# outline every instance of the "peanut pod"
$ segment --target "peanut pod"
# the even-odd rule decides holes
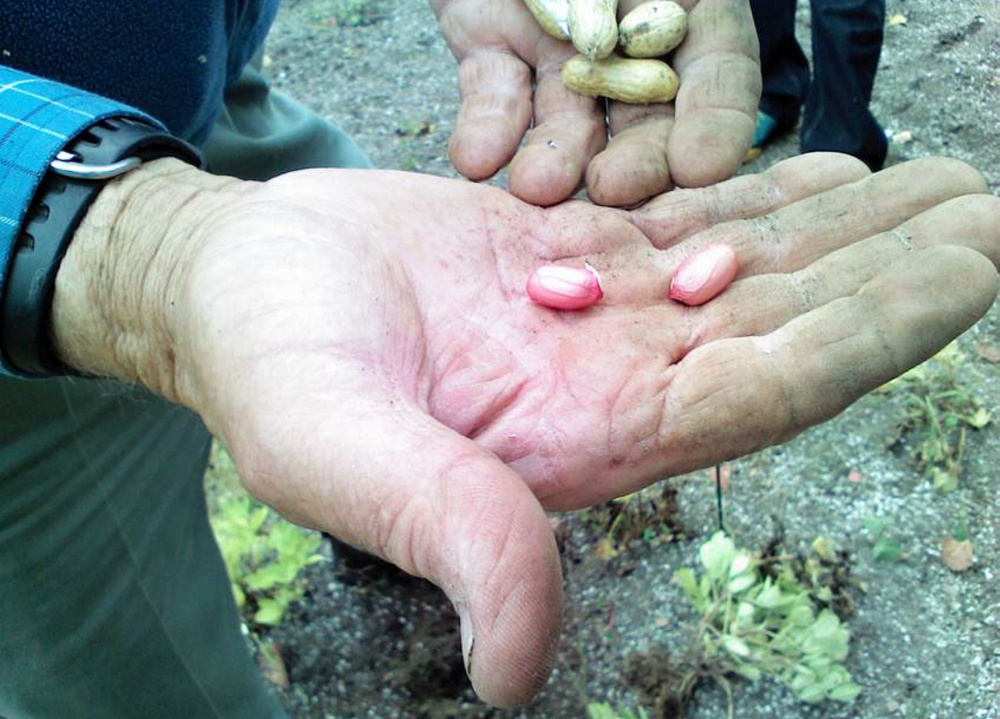
[[[633,104],[669,103],[676,96],[680,79],[670,66],[660,60],[646,59],[631,59],[614,56],[603,60],[591,61],[580,55],[576,55],[565,64],[562,70],[562,79],[567,88],[577,93],[592,96],[601,96]]]
[[[560,40],[568,40],[570,36],[568,23],[569,9],[569,0],[524,0],[525,4],[529,9],[539,25],[547,34]]]
[[[604,58],[610,55],[618,43],[617,0],[569,0],[569,13],[568,22],[571,39],[576,49],[588,59],[593,60]]]
[[[626,15],[619,24],[619,40],[625,55],[637,58],[659,57],[673,50],[682,42],[687,30],[687,13],[681,6],[671,0],[653,0],[642,4]]]

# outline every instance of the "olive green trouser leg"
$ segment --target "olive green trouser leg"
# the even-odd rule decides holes
[[[9,719],[276,719],[286,716],[248,656],[224,568],[208,524],[202,481],[210,438],[197,416],[141,390],[106,381],[75,379],[24,381],[0,376],[0,718]],[[368,166],[365,156],[337,130],[286,98],[270,95],[260,76],[252,70],[227,94],[228,107],[206,149],[213,170],[261,179],[297,167],[340,164]]]

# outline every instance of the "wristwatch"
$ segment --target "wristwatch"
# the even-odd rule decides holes
[[[69,370],[56,358],[50,334],[51,307],[59,265],[76,230],[93,201],[106,183],[147,161],[164,157],[174,157],[199,167],[205,165],[202,156],[193,146],[153,125],[129,118],[107,118],[88,128],[61,151],[52,162],[33,199],[13,248],[0,306],[0,350],[9,365],[26,376],[47,376],[66,374]]]

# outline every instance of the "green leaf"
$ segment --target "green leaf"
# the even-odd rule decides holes
[[[748,657],[752,654],[750,648],[741,638],[731,635],[723,635],[721,640],[723,647],[733,655],[744,658]]]
[[[735,578],[750,573],[754,573],[753,562],[750,553],[744,550],[740,550],[735,553],[730,566],[729,573],[730,578]]]
[[[685,595],[691,603],[700,608],[700,605],[706,597],[700,589],[692,569],[684,567],[678,570],[674,574],[674,579],[681,587]]]
[[[816,684],[816,678],[815,673],[803,666],[800,666],[791,682],[789,682],[790,688],[797,694],[805,688]]]
[[[241,609],[245,606],[245,594],[239,584],[231,581],[231,586],[237,606]]]
[[[828,697],[833,700],[848,703],[852,702],[861,692],[861,687],[849,681],[841,684],[828,692]]]
[[[736,664],[735,671],[742,676],[750,681],[755,682],[762,678],[762,672],[760,668],[749,663],[740,662]]]
[[[812,624],[814,620],[814,616],[812,607],[800,604],[792,609],[788,616],[790,623],[797,627],[806,627]]]
[[[709,577],[717,580],[727,575],[736,552],[734,543],[721,531],[715,534],[709,541],[702,546],[699,553],[701,561]]]
[[[699,582],[699,590],[707,602],[711,594],[711,590],[712,584],[710,578],[707,576],[703,576]]]
[[[970,534],[967,511],[962,510],[958,518],[952,527],[951,534],[952,539],[958,542],[970,541]]]
[[[840,621],[836,614],[828,609],[823,609],[817,616],[813,629],[814,634],[821,636],[828,636],[836,632],[840,627]]]
[[[626,708],[620,711],[614,709],[611,705],[605,702],[599,703],[588,703],[587,710],[589,719],[636,719],[636,715]],[[648,715],[643,707],[639,707],[638,719],[648,719]]]
[[[893,521],[891,518],[873,517],[869,517],[864,519],[864,524],[866,529],[869,534],[876,538],[893,526]]]
[[[756,610],[753,604],[744,601],[739,604],[736,612],[735,623],[737,627],[745,627],[753,623],[755,619]]]
[[[799,585],[795,577],[795,573],[791,566],[785,565],[780,565],[777,576],[777,584],[784,588],[793,588],[798,589]]]
[[[815,703],[822,701],[826,696],[826,691],[822,686],[816,683],[812,683],[807,685],[800,690],[796,692],[797,697],[804,702]]]
[[[811,547],[816,554],[822,559],[827,562],[832,563],[836,561],[836,554],[833,549],[831,542],[827,537],[821,535],[816,537],[812,543]]]
[[[956,473],[950,469],[943,469],[936,466],[931,468],[930,472],[934,489],[943,493],[948,493],[958,488],[958,477]]]
[[[830,690],[845,683],[850,682],[851,677],[848,671],[840,664],[832,664],[829,670],[826,674],[825,681],[825,686]]]
[[[587,711],[590,719],[618,719],[616,713],[608,703],[603,702],[599,703],[591,703],[587,705]]]
[[[728,583],[727,588],[732,594],[737,594],[746,590],[753,586],[756,582],[757,578],[755,572],[751,570],[737,576]]]
[[[258,531],[262,527],[268,516],[269,511],[267,507],[261,506],[254,510],[250,515],[247,525],[248,530],[253,533]]]
[[[763,587],[754,600],[757,605],[763,608],[775,608],[782,602],[782,592],[779,587],[771,583],[770,578],[766,578]]]
[[[810,629],[809,635],[802,644],[803,650],[808,654],[821,654],[839,661],[845,658],[848,652],[849,642],[849,632],[841,626],[839,618],[832,611],[825,609],[818,616],[815,622]]]
[[[289,584],[294,581],[300,570],[300,566],[289,563],[277,563],[273,562],[265,565],[245,578],[244,583],[249,589],[257,591],[266,591],[273,588]]]
[[[872,556],[876,561],[885,562],[893,562],[899,560],[902,555],[902,546],[897,542],[884,536],[878,538],[875,543],[872,550]]]
[[[966,417],[965,422],[976,429],[981,429],[989,423],[991,419],[991,413],[983,407],[979,407],[970,417]]]
[[[271,599],[265,598],[259,599],[259,608],[253,617],[259,624],[274,626],[280,624],[282,618],[285,610],[285,606]]]
[[[822,677],[830,668],[833,660],[829,657],[824,655],[807,657],[806,661],[806,665],[816,673],[818,677]]]

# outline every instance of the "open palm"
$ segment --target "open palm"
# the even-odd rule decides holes
[[[201,229],[174,331],[184,340],[177,358],[178,398],[198,410],[229,447],[250,490],[295,521],[328,531],[441,585],[460,611],[468,670],[480,695],[498,705],[524,701],[544,682],[558,632],[561,591],[557,554],[544,510],[581,507],[782,440],[840,411],[856,398],[934,352],[985,312],[995,295],[997,256],[996,199],[985,195],[977,173],[953,161],[919,161],[872,177],[850,158],[817,154],[785,162],[764,175],[737,179],[714,188],[671,193],[631,213],[577,202],[540,210],[493,188],[404,173],[322,170],[295,173],[246,191]],[[692,249],[721,240],[735,247],[743,270],[722,296],[698,309],[664,300],[672,270]],[[527,275],[543,262],[581,265],[585,259],[601,271],[606,293],[602,304],[582,313],[556,313],[532,303],[523,291]]]

